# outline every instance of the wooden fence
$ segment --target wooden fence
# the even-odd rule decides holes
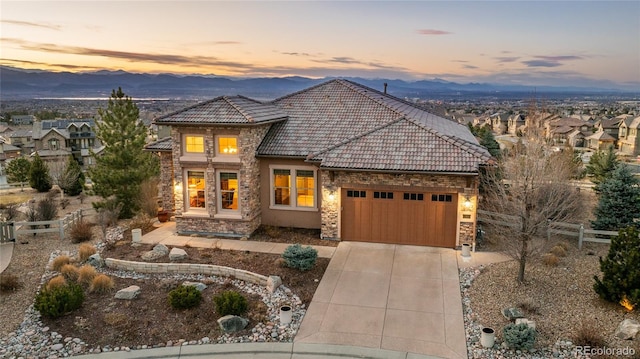
[[[14,240],[20,234],[54,233],[57,232],[60,239],[64,239],[65,234],[65,230],[75,223],[83,218],[83,210],[81,208],[75,212],[71,213],[60,219],[48,221],[42,221],[28,222],[24,221],[20,222],[4,222],[0,223],[0,241]]]
[[[549,240],[552,234],[559,234],[577,238],[579,250],[583,247],[583,242],[611,243],[611,237],[618,236],[618,231],[609,231],[586,229],[583,224],[577,224],[561,222],[550,222],[547,226],[547,237]],[[482,210],[477,210],[477,218],[478,222],[491,224],[499,226],[518,228],[520,220],[517,216],[506,215]]]

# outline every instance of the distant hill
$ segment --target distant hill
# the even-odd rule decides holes
[[[108,97],[113,89],[122,88],[126,94],[134,98],[158,98],[207,99],[222,95],[233,95],[240,94],[260,100],[270,100],[315,85],[331,78],[315,79],[296,76],[277,78],[234,78],[206,75],[147,74],[131,73],[124,71],[108,71],[104,70],[91,73],[52,72],[39,70],[29,70],[0,66],[0,93],[3,100],[17,99],[79,97]],[[539,95],[543,93],[556,94],[598,94],[619,95],[623,92],[607,89],[590,89],[570,87],[511,86],[480,83],[460,84],[439,79],[410,82],[401,80],[383,79],[347,78],[380,91],[384,90],[384,83],[388,84],[388,93],[398,97],[421,98],[453,98],[465,96],[529,97],[534,91]]]

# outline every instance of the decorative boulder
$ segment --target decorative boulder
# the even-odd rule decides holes
[[[131,300],[135,299],[139,294],[141,290],[139,286],[138,286],[133,285],[126,288],[119,290],[115,295],[115,299]]]
[[[170,253],[168,247],[163,244],[158,244],[150,251],[146,252],[142,254],[141,258],[145,261],[152,261],[160,258],[165,256]]]
[[[100,268],[103,267],[105,263],[103,259],[101,258],[100,254],[97,253],[92,255],[87,259],[87,263],[92,266],[96,268]]]
[[[194,286],[197,290],[201,292],[208,287],[206,286],[208,285],[203,284],[205,283],[197,282],[186,281],[181,284],[184,286]]]
[[[626,319],[621,322],[616,330],[615,335],[618,339],[629,340],[633,340],[637,334],[640,329],[640,324],[637,320],[631,319]]]
[[[277,288],[281,285],[282,285],[282,281],[280,277],[278,276],[269,276],[267,279],[267,284],[266,288],[269,293],[274,293]]]
[[[513,321],[516,319],[520,318],[524,318],[524,315],[520,309],[515,307],[513,308],[506,308],[502,310],[502,313],[505,318],[511,321]]]
[[[180,261],[185,259],[189,257],[186,251],[182,249],[178,248],[172,248],[170,252],[169,253],[169,257],[170,261]]]
[[[516,317],[515,322],[516,325],[521,324],[525,324],[529,327],[533,329],[536,329],[536,326],[535,321],[524,318],[517,318]]]
[[[242,330],[247,326],[249,322],[247,319],[236,316],[231,315],[227,315],[217,320],[219,326],[223,332],[227,333],[231,333],[236,332]]]

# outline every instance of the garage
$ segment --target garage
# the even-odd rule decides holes
[[[456,193],[423,192],[351,188],[343,188],[341,195],[342,204],[341,221],[341,240],[444,247],[452,248],[456,246],[457,206],[458,201]]]

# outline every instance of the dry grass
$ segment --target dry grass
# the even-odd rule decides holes
[[[69,281],[76,281],[79,275],[79,271],[77,267],[75,265],[71,264],[65,264],[60,268],[59,272]]]
[[[70,233],[72,243],[78,243],[90,241],[93,239],[93,224],[87,221],[81,220],[74,224],[71,228]]]
[[[580,325],[572,338],[574,343],[579,346],[589,346],[594,348],[598,348],[606,346],[606,341],[603,334],[599,331],[597,323],[593,320],[583,319]]]
[[[51,290],[55,288],[59,288],[67,285],[67,281],[64,276],[60,275],[59,275],[55,277],[54,277],[47,282],[46,287],[45,285],[46,290]]]
[[[89,265],[85,265],[81,267],[80,267],[78,271],[78,276],[77,281],[82,285],[87,287],[91,284],[93,280],[97,275],[98,274],[96,270],[93,266]]]
[[[112,278],[104,274],[99,274],[93,278],[89,287],[89,293],[107,293],[111,291],[115,288],[115,284]]]
[[[65,255],[60,255],[53,260],[51,264],[51,270],[59,272],[63,266],[71,263],[71,259],[69,256]]]
[[[0,197],[0,206],[4,206],[12,204],[16,204],[23,203],[30,200],[34,196],[28,192],[18,192],[16,193],[3,193]]]
[[[21,287],[21,283],[18,277],[18,276],[11,274],[0,274],[0,291],[3,292],[7,292],[14,291],[20,288]]]
[[[545,253],[542,257],[542,261],[545,265],[550,266],[556,266],[558,265],[560,260],[558,256],[552,253]]]
[[[96,248],[92,245],[85,243],[84,243],[79,246],[78,253],[79,261],[81,262],[85,262],[89,257],[97,252]]]
[[[125,314],[112,312],[108,312],[110,313],[105,313],[103,320],[106,325],[113,327],[118,327],[123,326],[128,323],[128,318]]]
[[[567,255],[567,249],[566,249],[561,245],[558,244],[551,248],[550,253],[551,253],[558,257],[566,257]]]
[[[131,220],[128,225],[129,230],[136,229],[141,229],[143,234],[152,231],[154,228],[154,224],[156,220],[156,217],[152,217],[142,214],[144,215],[137,215],[133,218]]]

